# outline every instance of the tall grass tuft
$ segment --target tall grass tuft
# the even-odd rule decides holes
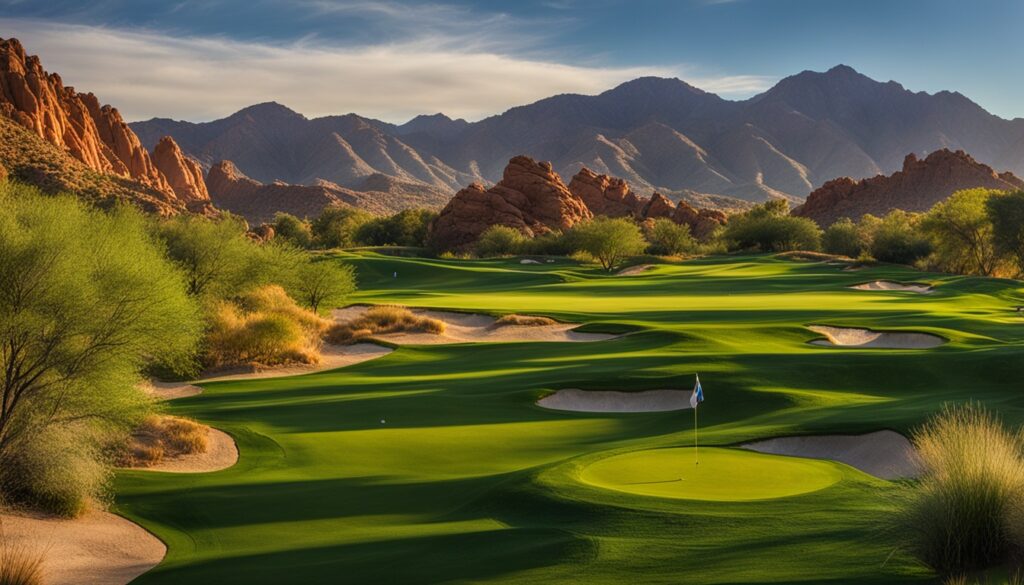
[[[43,571],[43,554],[23,545],[15,545],[7,540],[0,525],[0,585],[40,585],[44,584]]]
[[[969,404],[961,406],[949,406],[914,433],[913,440],[918,452],[922,474],[919,482],[911,488],[895,520],[900,528],[909,534],[909,550],[921,560],[941,573],[949,575],[990,566],[1005,559],[1014,546],[1008,518],[1024,493],[1024,461],[1021,435],[1008,430],[999,419],[979,405]]]
[[[165,459],[190,454],[205,453],[209,446],[209,428],[192,420],[180,417],[152,415],[146,419],[132,434],[127,444],[116,456],[116,463],[122,467],[150,467],[158,464]]]
[[[374,334],[383,334],[401,332],[418,332],[439,335],[444,333],[446,329],[446,324],[440,320],[415,314],[404,306],[373,306],[364,314],[350,321],[335,324],[329,330],[325,338],[332,344],[349,344]]]

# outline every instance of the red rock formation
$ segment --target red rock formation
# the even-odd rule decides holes
[[[921,161],[912,153],[905,158],[902,170],[888,176],[881,175],[858,181],[847,177],[831,180],[810,194],[805,203],[793,211],[794,215],[812,218],[824,228],[844,216],[855,220],[867,213],[880,216],[894,209],[916,212],[926,211],[958,190],[981,187],[1004,190],[1024,188],[1024,181],[1009,172],[998,174],[990,167],[980,163],[964,152],[944,149],[932,153]]]
[[[537,162],[527,156],[516,156],[510,160],[504,171],[502,180],[488,190],[477,182],[459,191],[440,213],[431,226],[431,241],[442,250],[460,250],[472,245],[486,229],[494,225],[506,225],[517,229],[530,237],[556,230],[565,230],[593,216],[585,203],[567,188],[548,162]]]
[[[0,40],[0,113],[58,147],[94,171],[134,180],[163,200],[162,212],[173,212],[190,204],[194,206],[206,197],[198,166],[180,155],[180,149],[161,143],[163,159],[159,168],[116,109],[108,105],[102,106],[94,93],[77,93],[72,87],[65,87],[59,75],[46,73],[37,56],[29,56],[17,39]],[[198,204],[205,211],[209,207]],[[173,177],[174,185],[167,179]]]
[[[724,225],[728,219],[727,214],[719,210],[706,208],[695,208],[684,201],[680,201],[671,218],[675,223],[689,225],[692,236],[701,241],[707,241],[718,227]]]
[[[164,175],[177,197],[191,208],[209,204],[210,198],[200,165],[194,160],[185,156],[175,141],[169,135],[160,140],[153,151],[152,159],[157,169]]]
[[[625,180],[602,174],[598,174],[585,167],[573,177],[568,186],[569,191],[581,199],[594,215],[601,215],[609,217],[637,216],[637,210],[643,206],[640,198],[632,192],[628,184]]]
[[[659,193],[655,192],[649,199],[645,201],[639,215],[643,219],[671,218],[675,210],[675,205],[670,199]]]

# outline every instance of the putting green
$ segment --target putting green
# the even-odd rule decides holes
[[[824,461],[777,456],[723,448],[700,448],[699,453],[699,464],[695,464],[694,449],[690,447],[640,450],[602,459],[586,467],[580,476],[583,482],[603,488],[649,496],[683,499],[731,502],[782,498],[824,489],[840,481],[843,475],[837,465]]]

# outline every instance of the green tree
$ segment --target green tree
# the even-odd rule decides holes
[[[194,296],[220,298],[238,292],[252,277],[255,244],[245,236],[246,228],[244,223],[232,217],[216,220],[195,216],[181,216],[158,223],[157,232],[166,245],[167,254],[185,273],[188,292]]]
[[[873,230],[871,249],[872,256],[879,261],[910,265],[930,254],[932,250],[931,241],[919,230],[920,216],[900,210],[893,210],[883,218]]]
[[[319,313],[321,306],[337,307],[341,305],[348,296],[356,291],[356,278],[354,269],[348,265],[341,264],[333,259],[324,259],[320,260],[308,260],[300,264],[295,271],[294,282],[291,288],[294,296],[308,307],[315,313]]]
[[[580,250],[585,252],[597,259],[606,271],[611,271],[622,259],[642,253],[647,248],[647,243],[640,229],[634,222],[624,218],[610,218],[599,216],[590,221],[574,226],[572,240]]]
[[[820,247],[821,230],[812,220],[789,215],[788,201],[777,199],[761,204],[744,213],[732,216],[721,236],[732,250],[758,250],[768,252],[799,250],[817,251]]]
[[[856,258],[867,248],[866,241],[860,228],[849,218],[841,218],[826,229],[822,236],[822,247],[824,252]]]
[[[376,246],[425,246],[429,225],[437,215],[434,211],[422,209],[407,209],[390,216],[375,218],[360,226],[356,238],[361,245]]]
[[[156,362],[184,372],[192,365],[202,327],[197,304],[186,292],[183,275],[165,257],[161,247],[148,232],[146,220],[135,210],[121,207],[108,213],[93,210],[71,197],[46,197],[33,189],[11,184],[0,185],[0,457],[0,491],[4,497],[71,516],[80,511],[89,497],[100,496],[107,476],[98,453],[113,439],[126,433],[148,412],[149,402],[137,388],[141,369]]]
[[[1001,191],[979,188],[959,191],[945,200],[934,205],[924,217],[921,223],[922,232],[930,237],[933,245],[932,258],[939,269],[950,272],[988,276],[995,274],[1002,260],[996,249],[993,236],[993,223],[988,211],[988,202],[990,198],[1002,195]]]
[[[293,245],[302,248],[307,249],[312,246],[313,238],[312,231],[309,223],[300,219],[293,215],[287,213],[279,212],[275,215],[273,226],[276,238],[281,238]]]
[[[986,207],[993,229],[993,243],[998,253],[1008,258],[1015,266],[1016,276],[1024,276],[1024,191],[1017,191],[997,197],[992,197],[987,200]]]
[[[658,218],[647,232],[646,236],[651,245],[651,251],[656,254],[677,255],[693,251],[698,245],[691,235],[690,226],[685,224],[680,225],[667,218]]]
[[[315,242],[320,246],[326,248],[337,248],[352,247],[358,245],[357,235],[362,225],[373,220],[373,216],[362,210],[349,207],[331,206],[325,208],[318,217],[314,219],[311,226]]]
[[[485,230],[480,236],[474,246],[475,254],[480,257],[494,257],[520,254],[528,239],[518,230],[509,226],[499,225],[493,225]]]

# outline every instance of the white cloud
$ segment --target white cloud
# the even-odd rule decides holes
[[[259,101],[278,101],[310,117],[351,112],[399,123],[419,113],[441,112],[473,120],[559,93],[598,93],[623,81],[644,75],[677,76],[685,67],[605,67],[540,61],[504,54],[469,40],[464,50],[451,38],[422,37],[410,42],[343,49],[307,41],[280,46],[214,38],[177,38],[148,31],[131,31],[21,19],[0,19],[0,36],[18,36],[31,54],[39,54],[47,70],[60,73],[66,83],[97,94],[103,101],[117,106],[129,121],[157,116],[194,120],[217,119]],[[767,79],[753,76],[717,76],[689,81],[707,90],[731,94],[750,94],[767,87]]]

